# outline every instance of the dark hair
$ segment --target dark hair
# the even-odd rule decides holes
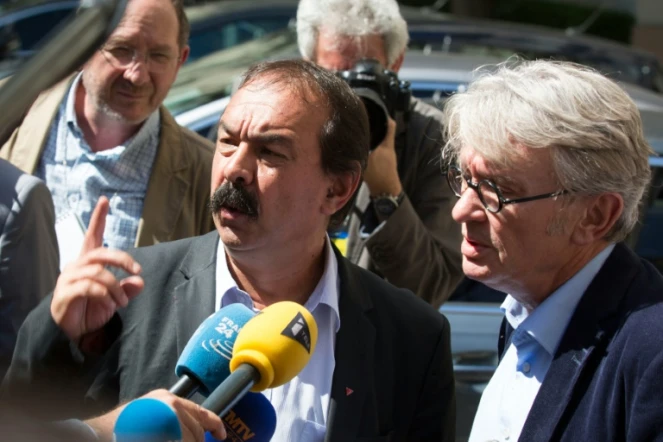
[[[334,74],[308,61],[302,60],[280,60],[255,64],[245,73],[239,89],[257,80],[265,81],[269,85],[283,85],[295,89],[303,98],[309,90],[324,104],[328,111],[327,120],[322,126],[320,134],[321,160],[323,171],[334,176],[353,172],[363,175],[368,159],[370,139],[368,116],[362,102],[346,83]],[[330,218],[329,228],[336,228],[341,224],[353,206],[356,194],[346,204]]]
[[[180,49],[187,45],[190,35],[190,24],[184,8],[184,0],[171,0],[172,3],[175,9],[179,27],[178,32],[178,41]]]

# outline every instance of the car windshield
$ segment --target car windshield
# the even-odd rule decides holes
[[[164,103],[171,112],[176,115],[231,94],[240,76],[250,65],[263,60],[273,58],[284,58],[298,56],[296,34],[290,30],[284,30],[249,42],[210,54],[182,67]]]

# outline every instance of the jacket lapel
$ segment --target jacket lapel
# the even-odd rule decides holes
[[[26,115],[18,130],[14,132],[8,144],[14,144],[10,152],[3,152],[3,156],[23,171],[30,174],[34,173],[46,144],[46,142],[60,106],[75,77],[72,75],[38,97]]]
[[[602,357],[605,349],[618,325],[618,308],[638,268],[634,263],[638,258],[622,244],[617,244],[601,269],[588,288],[578,305],[565,332],[546,376],[535,399],[520,436],[520,441],[541,441],[558,440],[565,427],[561,423],[572,409],[566,409],[574,396],[583,392],[579,389],[586,384],[578,381],[591,376]]]
[[[185,175],[178,172],[189,168],[189,157],[181,152],[184,146],[181,129],[170,113],[163,106],[160,110],[161,124],[160,139],[145,198],[142,215],[139,224],[135,246],[139,247],[170,240],[182,209],[182,203],[191,184]]]
[[[203,236],[197,237],[190,243],[189,249],[180,266],[180,279],[173,288],[170,295],[173,300],[174,308],[182,312],[176,315],[177,351],[180,354],[199,325],[210,315],[215,311],[215,288],[216,252],[219,239],[219,232],[213,231]]]
[[[366,291],[354,277],[354,270],[334,247],[337,258],[340,283],[339,308],[341,326],[336,336],[335,353],[335,367],[332,385],[330,407],[325,442],[345,442],[356,439],[363,414],[364,403],[367,399],[367,393],[373,383],[372,375],[374,371],[373,362],[373,352],[375,340],[375,329],[364,313],[372,308],[371,300],[361,295]]]

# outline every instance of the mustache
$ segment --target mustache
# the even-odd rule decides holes
[[[224,207],[236,210],[247,215],[252,218],[257,218],[259,206],[257,197],[242,185],[226,182],[218,187],[210,199],[209,208],[212,213],[218,213]]]
[[[116,90],[134,95],[147,95],[151,94],[152,88],[148,86],[139,86],[141,87],[136,86],[130,82],[123,79],[119,79],[114,86]]]

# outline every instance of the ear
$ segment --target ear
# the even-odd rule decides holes
[[[340,174],[330,175],[328,191],[324,201],[322,210],[324,214],[331,217],[335,213],[345,206],[355,193],[361,181],[360,165],[357,163],[355,170]]]
[[[587,207],[581,217],[576,224],[571,235],[571,240],[578,245],[588,245],[604,238],[607,233],[611,230],[623,212],[624,204],[622,196],[616,193],[605,193],[594,197],[590,197]]]
[[[189,45],[185,45],[181,50],[180,52],[180,56],[178,64],[178,70],[186,61],[190,53],[190,47]]]
[[[404,60],[405,52],[403,52],[396,60],[389,69],[393,71],[393,72],[398,73],[402,65]]]

